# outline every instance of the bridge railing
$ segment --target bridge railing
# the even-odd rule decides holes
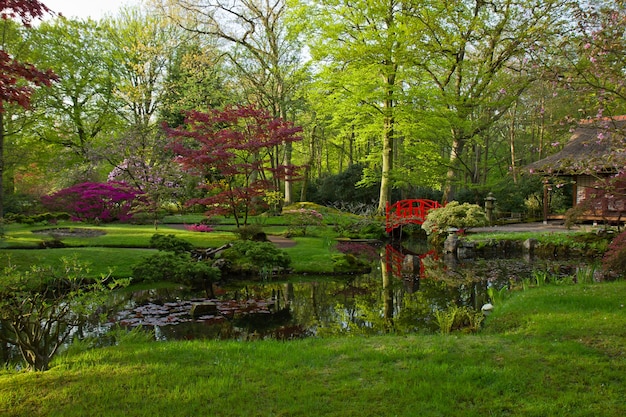
[[[425,199],[408,199],[404,200],[401,200],[393,204],[386,203],[386,232],[389,233],[396,228],[406,224],[421,224],[424,222],[429,211],[436,208],[442,207],[442,205],[437,201]]]

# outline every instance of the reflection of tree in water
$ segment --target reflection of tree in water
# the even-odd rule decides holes
[[[487,289],[514,286],[523,279],[531,277],[533,270],[550,271],[569,271],[553,260],[517,259],[480,259],[459,261],[454,258],[416,253],[411,262],[403,262],[404,271],[398,276],[383,262],[369,274],[350,276],[294,276],[290,282],[235,283],[215,290],[217,297],[223,300],[272,300],[277,311],[288,308],[289,317],[282,317],[279,323],[243,323],[222,322],[211,327],[205,323],[190,323],[181,327],[173,326],[162,329],[167,339],[188,338],[248,338],[265,337],[290,338],[310,335],[381,334],[391,332],[399,334],[414,333],[431,333],[439,329],[433,313],[453,306],[477,310],[488,301]],[[164,303],[167,299],[190,300],[195,296],[175,289],[145,291],[134,295],[130,304],[136,306],[159,300]]]

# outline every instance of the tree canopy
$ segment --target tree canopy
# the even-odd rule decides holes
[[[386,0],[353,3],[341,0],[275,1],[237,0],[228,4],[217,1],[158,0],[142,6],[125,8],[101,21],[75,20],[54,16],[35,26],[30,23],[49,11],[41,3],[17,1],[3,3],[3,24],[15,30],[3,40],[0,100],[6,118],[2,123],[10,153],[0,158],[10,168],[2,175],[7,193],[31,191],[38,172],[48,172],[48,193],[85,181],[104,182],[109,173],[131,167],[149,167],[150,175],[125,172],[126,177],[162,178],[180,175],[170,168],[161,122],[187,130],[186,116],[238,108],[262,109],[275,118],[302,126],[302,140],[275,143],[259,158],[263,166],[251,171],[270,172],[281,166],[303,165],[302,184],[287,173],[269,176],[273,190],[288,202],[307,197],[307,188],[358,166],[362,175],[348,186],[378,189],[376,204],[380,214],[388,201],[442,191],[444,199],[480,201],[489,192],[505,188],[502,184],[518,183],[520,168],[563,148],[572,121],[624,113],[623,68],[623,13],[621,1],[567,2],[535,0],[459,1],[454,2]],[[192,200],[198,193],[182,189],[162,200]],[[336,198],[359,194],[350,191]],[[171,174],[157,176],[162,168]]]

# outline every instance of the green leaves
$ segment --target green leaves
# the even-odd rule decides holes
[[[19,347],[24,360],[30,368],[39,371],[47,370],[49,363],[59,348],[67,339],[75,326],[82,324],[102,306],[108,291],[128,284],[128,281],[122,280],[108,282],[108,276],[104,276],[100,281],[93,281],[86,278],[89,272],[88,267],[76,258],[62,258],[62,267],[56,268],[33,266],[29,271],[21,272],[12,267],[5,268],[0,279],[0,341]]]
[[[462,204],[456,201],[452,201],[444,207],[432,210],[428,214],[425,222],[423,223],[422,228],[429,234],[435,232],[445,233],[450,228],[464,229],[487,225],[488,221],[485,213],[481,207],[475,204],[464,203]]]

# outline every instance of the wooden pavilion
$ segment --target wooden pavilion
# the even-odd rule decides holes
[[[579,205],[600,180],[608,178],[626,169],[626,115],[608,118],[594,119],[581,121],[562,150],[554,154],[524,167],[529,173],[540,174],[546,177],[558,177],[565,178],[573,184],[573,207]],[[626,211],[623,198],[607,204],[602,207],[595,207],[583,216],[581,220],[622,220]],[[544,221],[548,221],[549,213],[544,205]],[[546,202],[549,185],[546,179],[545,195],[544,202]]]

